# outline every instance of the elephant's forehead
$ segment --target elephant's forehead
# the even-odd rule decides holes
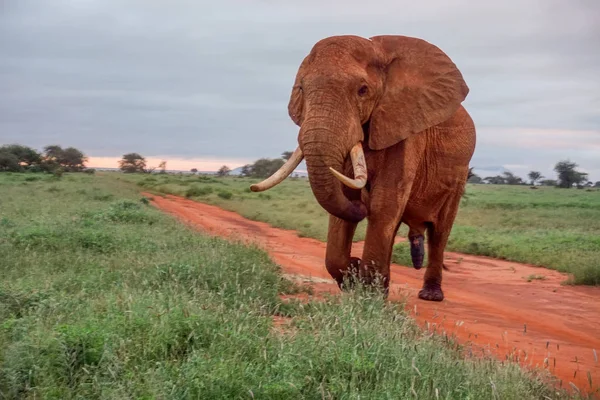
[[[311,62],[330,62],[343,61],[350,62],[352,61],[361,63],[371,61],[375,55],[375,51],[372,42],[366,39],[356,36],[334,36],[322,40],[316,43],[311,51]]]

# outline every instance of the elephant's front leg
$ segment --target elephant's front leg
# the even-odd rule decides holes
[[[325,263],[327,269],[329,273],[336,281],[341,290],[343,288],[344,278],[352,279],[350,272],[357,272],[357,270],[360,260],[351,257],[351,250],[352,242],[357,225],[357,223],[348,222],[337,217],[330,215],[329,222],[327,244]]]
[[[389,206],[377,212],[372,213],[369,219],[368,224],[360,271],[361,281],[367,284],[379,283],[387,294],[390,282],[390,265],[394,241],[400,222],[401,214],[404,208],[403,202],[394,202],[389,202]],[[377,282],[378,277],[383,281]]]

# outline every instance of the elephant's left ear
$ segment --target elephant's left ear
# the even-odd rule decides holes
[[[459,70],[449,57],[437,47],[421,39],[403,36],[377,36],[370,39],[383,50],[385,61],[385,80],[383,94],[372,113],[369,130],[369,147],[378,150],[391,146],[407,138],[409,135],[423,131],[448,119],[456,112],[467,95],[469,90]]]

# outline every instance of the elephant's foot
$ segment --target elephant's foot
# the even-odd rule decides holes
[[[445,298],[440,284],[436,283],[425,283],[420,291],[419,290],[418,296],[420,299],[428,301],[441,301]]]
[[[419,235],[409,238],[410,244],[410,252],[412,260],[413,267],[418,270],[422,268],[424,259],[425,252],[424,247],[424,235]]]

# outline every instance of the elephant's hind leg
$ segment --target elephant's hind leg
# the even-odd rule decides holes
[[[360,261],[358,258],[351,258],[351,250],[352,242],[357,225],[357,223],[352,223],[330,215],[329,222],[327,244],[325,263],[327,270],[332,277],[337,282],[340,289],[343,289],[344,277],[351,282],[353,273],[357,274]]]
[[[436,223],[429,225],[427,229],[428,241],[428,263],[424,277],[424,284],[418,295],[420,299],[432,301],[441,301],[445,298],[442,289],[442,271],[444,267],[443,262],[444,251],[447,244],[454,220],[456,216],[461,196],[461,192],[450,197],[441,209]]]
[[[410,224],[409,227],[408,239],[410,244],[410,251],[412,263],[414,268],[418,270],[422,268],[425,254],[424,247],[424,236],[425,224]]]

